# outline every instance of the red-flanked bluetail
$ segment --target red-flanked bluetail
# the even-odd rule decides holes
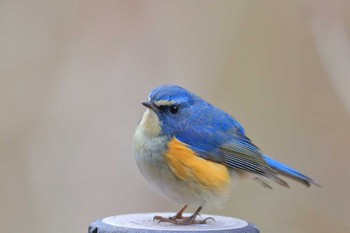
[[[183,225],[206,223],[208,219],[196,220],[197,216],[203,207],[208,205],[219,206],[226,200],[230,193],[232,185],[245,178],[253,178],[266,187],[272,188],[265,180],[269,179],[285,187],[289,187],[288,183],[282,178],[286,177],[297,181],[306,186],[317,185],[313,180],[294,169],[268,157],[246,136],[245,131],[241,124],[227,113],[208,103],[198,96],[178,86],[166,85],[153,90],[150,94],[147,102],[141,103],[147,108],[136,130],[133,147],[135,159],[139,169],[151,188],[163,196],[185,205],[175,216],[169,217],[155,216],[155,220]],[[188,205],[195,205],[199,206],[196,212],[188,217],[183,217],[182,213]]]

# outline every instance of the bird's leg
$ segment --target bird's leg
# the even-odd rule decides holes
[[[190,217],[186,218],[185,217],[183,221],[181,221],[174,223],[180,225],[184,225],[201,224],[205,224],[208,222],[206,221],[210,219],[214,221],[216,221],[211,217],[209,217],[202,220],[196,220],[196,218],[199,214],[202,209],[202,206],[199,206],[199,207]]]
[[[166,218],[167,217],[157,216],[156,216],[152,219],[158,221],[158,223],[163,222],[168,222],[172,223],[176,225],[183,225],[202,224],[206,224],[207,222],[207,220],[211,220],[216,221],[211,217],[209,217],[202,220],[196,220],[196,218],[199,214],[202,209],[201,205],[191,216],[187,217],[183,217],[182,215],[184,211],[187,207],[187,205],[186,205],[182,207],[175,216]]]
[[[182,215],[185,210],[188,206],[189,205],[184,205],[174,216],[166,218],[166,217],[159,216],[155,216],[153,219],[153,220],[157,220],[159,223],[162,222],[170,222],[176,224],[177,220],[184,219],[188,219],[182,216],[184,215]]]
[[[184,205],[176,214],[175,216],[171,217],[169,217],[169,219],[173,219],[177,220],[178,219],[182,219],[184,218],[183,215],[182,215],[185,210],[188,206],[189,205]]]

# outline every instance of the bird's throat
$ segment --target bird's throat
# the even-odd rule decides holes
[[[139,126],[143,131],[151,136],[159,136],[161,131],[161,129],[160,122],[158,117],[152,110],[148,109],[146,109],[141,120],[139,124]]]

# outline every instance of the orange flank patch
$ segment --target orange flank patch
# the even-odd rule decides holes
[[[196,182],[208,189],[212,189],[213,190],[218,189],[225,188],[229,185],[230,181],[230,175],[228,169],[225,165],[207,160],[200,157],[194,152],[184,144],[174,137],[168,144],[168,150],[165,157],[171,169],[177,178],[186,182]]]

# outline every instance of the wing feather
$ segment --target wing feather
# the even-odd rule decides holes
[[[207,151],[196,150],[196,148],[193,148],[202,158],[222,163],[231,168],[238,169],[269,178],[269,179],[273,180],[282,186],[289,187],[289,185],[282,179],[277,176],[278,174],[276,170],[269,166],[263,157],[263,155],[259,148],[254,145],[249,138],[242,134],[238,135],[236,134],[234,138],[228,142],[220,146],[216,149],[209,152]]]

